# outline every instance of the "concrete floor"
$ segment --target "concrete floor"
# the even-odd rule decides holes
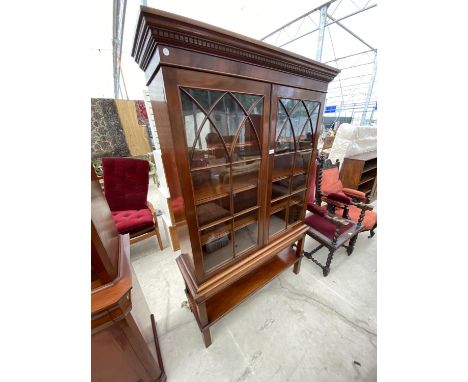
[[[213,343],[207,350],[204,346],[200,332],[192,314],[185,304],[184,283],[175,261],[179,253],[173,253],[163,234],[164,250],[160,252],[154,239],[149,239],[131,246],[131,260],[149,307],[158,322],[158,333],[165,370],[169,382],[186,381],[236,382],[265,381],[377,381],[376,329],[376,281],[377,259],[376,251],[377,235],[372,239],[368,239],[366,234],[360,234],[353,255],[348,257],[344,248],[336,253],[328,277],[324,278],[321,269],[304,257],[299,275],[295,275],[291,268],[256,293],[217,323],[211,329]],[[306,250],[313,248],[317,243],[307,237],[305,245]],[[323,260],[327,254],[326,249],[321,249],[317,254]]]

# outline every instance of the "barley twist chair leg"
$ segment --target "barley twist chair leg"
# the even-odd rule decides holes
[[[330,267],[332,259],[334,254],[334,250],[331,250],[328,256],[325,267],[322,268],[324,277],[328,276],[328,275],[330,271]]]
[[[375,231],[373,231],[377,228],[377,224],[373,225],[375,226],[370,230],[370,236],[369,234],[368,238],[372,238],[375,234]]]
[[[358,235],[356,235],[350,240],[349,244],[347,248],[347,253],[349,257],[353,252],[355,244],[357,240]]]

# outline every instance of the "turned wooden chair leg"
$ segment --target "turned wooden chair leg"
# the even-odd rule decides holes
[[[159,247],[162,252],[163,248],[163,247],[161,238],[159,230],[157,229],[156,231],[156,235]]]
[[[158,222],[157,218],[157,214],[155,212],[154,214],[154,224],[155,222],[154,229],[156,234],[159,247],[162,252],[163,249],[162,241],[161,239]]]
[[[322,268],[323,272],[323,276],[325,277],[329,274],[330,270],[330,267],[333,256],[335,250],[331,250],[329,254],[326,262],[326,266]]]
[[[349,244],[347,248],[347,253],[349,257],[353,252],[355,244],[357,240],[358,235],[356,235],[350,240]]]

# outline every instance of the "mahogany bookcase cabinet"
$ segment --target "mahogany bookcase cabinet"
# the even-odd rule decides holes
[[[294,273],[299,273],[304,236],[308,227],[304,224],[309,178],[313,175],[319,126],[328,83],[340,72],[336,69],[270,45],[200,22],[158,10],[142,6],[137,26],[132,55],[146,75],[162,153],[162,157],[181,249],[177,262],[185,283],[188,301],[202,333],[206,347],[211,344],[210,326],[253,293],[290,266],[294,266]]]

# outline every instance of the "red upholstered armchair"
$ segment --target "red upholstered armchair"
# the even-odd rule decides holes
[[[147,200],[149,177],[149,161],[129,158],[102,158],[102,165],[104,185],[104,193],[110,208],[115,223],[120,234],[130,234],[130,243],[132,244],[150,237],[156,235],[160,249],[163,249],[157,220],[153,206]]]
[[[364,231],[370,231],[369,239],[375,235],[374,231],[377,227],[377,214],[373,211],[371,206],[367,205],[368,200],[365,193],[352,189],[344,188],[339,176],[339,164],[338,159],[333,165],[330,160],[319,156],[318,161],[317,188],[315,198],[315,204],[319,205],[323,202],[327,203],[327,207],[328,211],[339,216],[358,222],[364,227]]]
[[[322,268],[323,276],[329,275],[332,259],[334,254],[339,248],[343,247],[347,249],[348,256],[352,254],[358,233],[362,231],[363,227],[348,219],[341,218],[328,212],[325,208],[312,203],[308,203],[308,211],[312,213],[306,217],[305,222],[309,227],[306,234],[320,243],[316,248],[309,252],[304,251],[304,256],[311,260],[316,264]],[[323,247],[326,247],[329,251],[325,266],[313,257],[313,254]]]

